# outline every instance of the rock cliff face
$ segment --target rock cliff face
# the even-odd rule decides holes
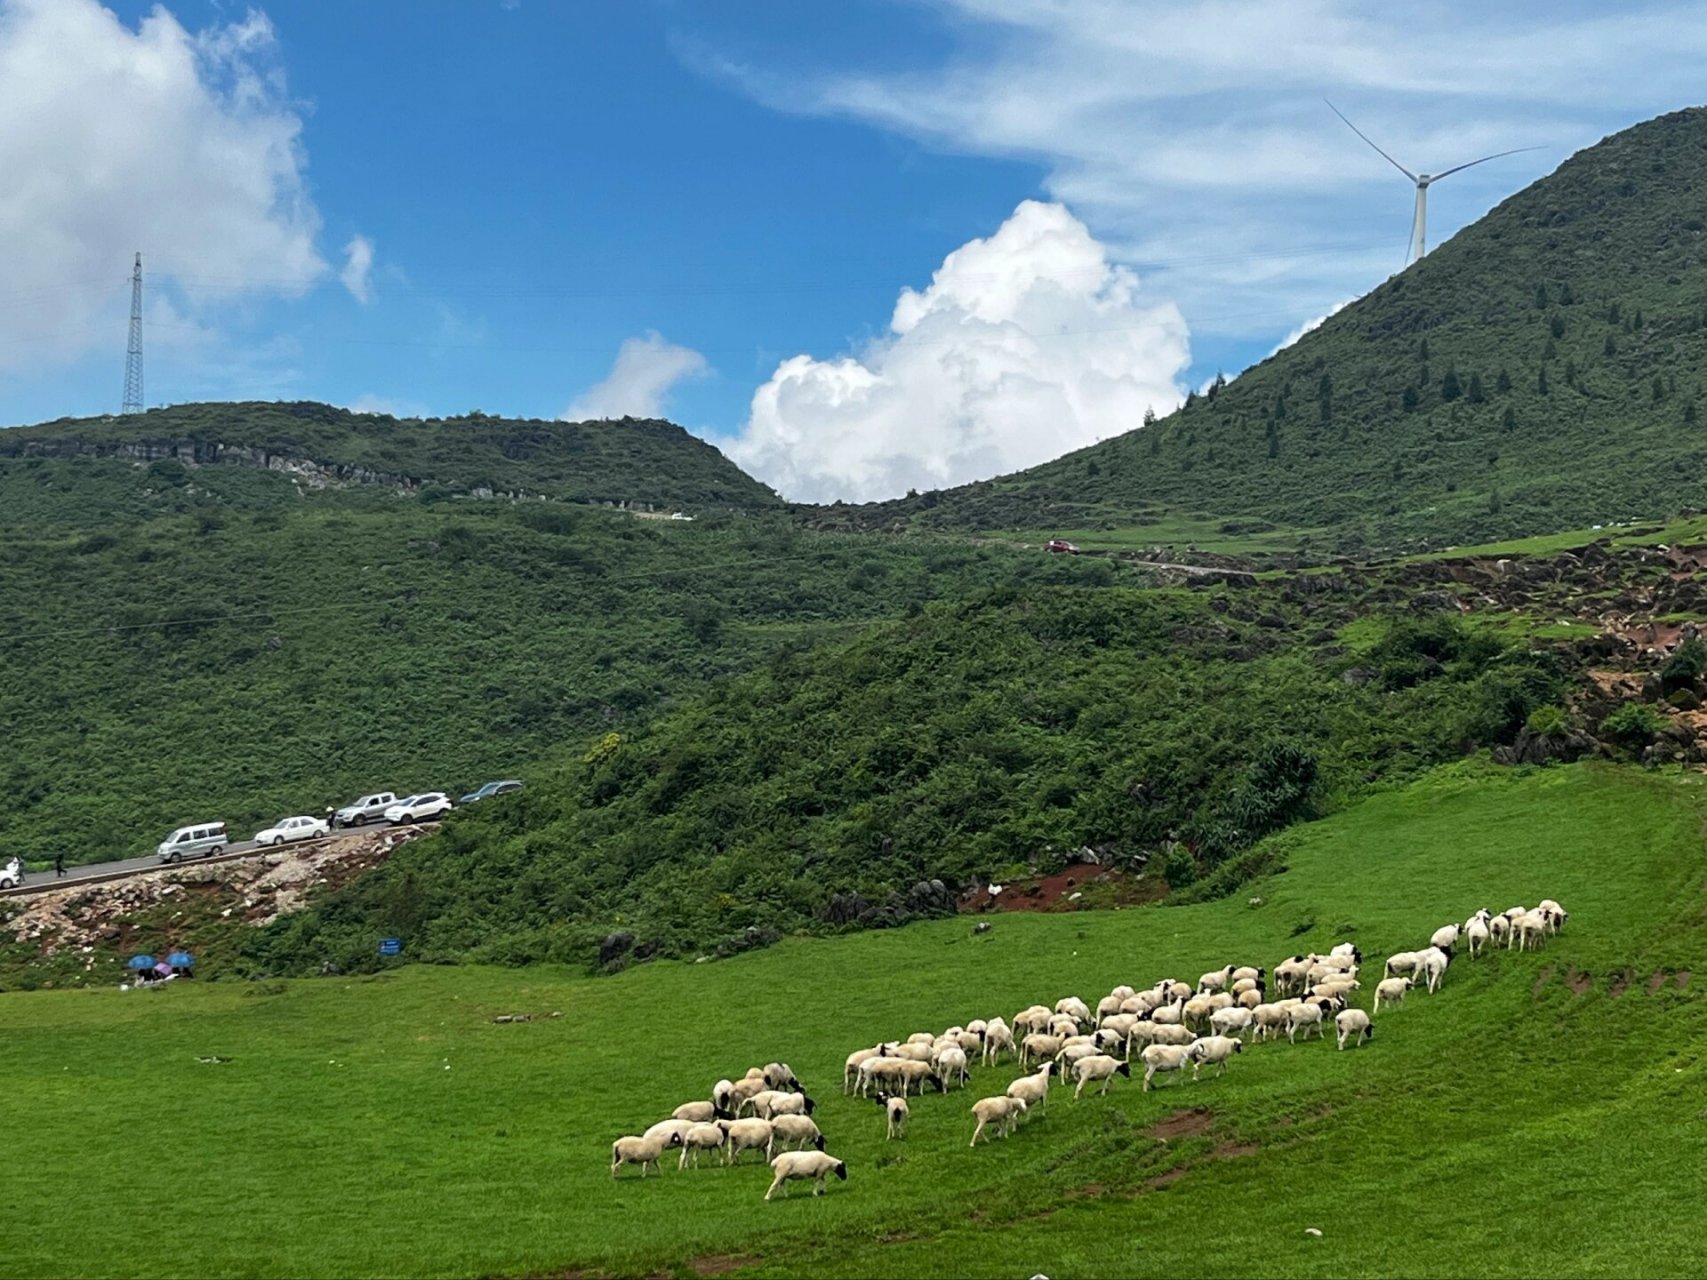
[[[251,446],[226,444],[214,441],[161,439],[123,442],[97,441],[73,438],[8,437],[9,433],[0,432],[0,458],[56,457],[86,457],[144,462],[172,459],[191,466],[228,465],[290,473],[317,487],[337,483],[378,485],[408,491],[420,488],[421,480],[405,474],[379,471],[362,465],[323,462]]]

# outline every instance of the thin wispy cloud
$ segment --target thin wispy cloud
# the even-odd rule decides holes
[[[931,0],[959,49],[940,64],[906,71],[820,69],[804,73],[701,53],[695,64],[780,110],[855,118],[952,152],[1035,161],[1050,195],[1074,209],[1122,261],[1143,267],[1149,289],[1178,300],[1194,331],[1264,338],[1283,332],[1346,297],[1360,294],[1403,265],[1412,198],[1406,180],[1360,142],[1322,103],[1327,96],[1412,170],[1436,171],[1481,155],[1532,144],[1545,148],[1455,175],[1430,195],[1434,243],[1607,132],[1702,97],[1700,67],[1707,52],[1707,4],[1465,6],[1440,2],[1374,7],[1341,0],[1277,0],[1260,6],[1216,0]]]

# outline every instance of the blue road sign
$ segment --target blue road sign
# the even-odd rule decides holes
[[[394,937],[381,939],[378,949],[378,953],[383,956],[394,956],[400,954],[402,948],[401,939]]]

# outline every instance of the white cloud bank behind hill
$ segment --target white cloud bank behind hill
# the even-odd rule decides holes
[[[854,357],[824,360],[801,354],[783,361],[753,397],[748,422],[724,450],[734,461],[793,500],[867,502],[1019,470],[1140,425],[1147,408],[1164,415],[1183,399],[1182,376],[1189,362],[1188,327],[1173,303],[1141,304],[1136,273],[1111,262],[1107,251],[1063,205],[1027,200],[990,237],[971,241],[948,255],[925,290],[902,289],[885,335]]]

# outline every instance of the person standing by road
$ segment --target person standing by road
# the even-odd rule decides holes
[[[58,852],[55,857],[54,866],[56,878],[62,878],[67,874],[63,852]]]

